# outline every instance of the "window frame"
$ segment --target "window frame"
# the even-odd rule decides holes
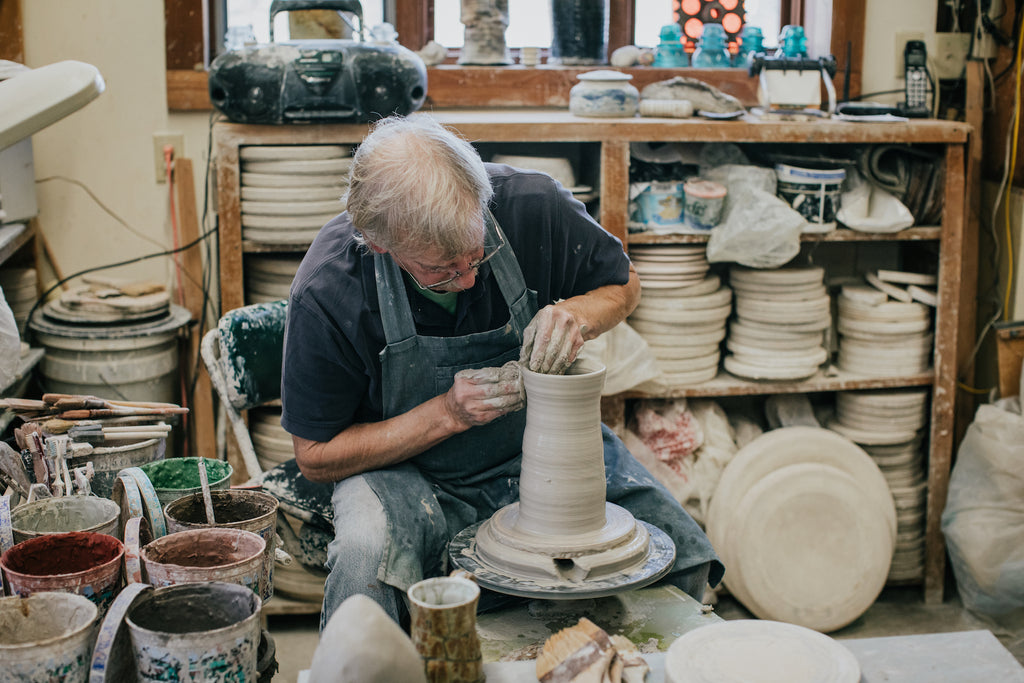
[[[434,107],[543,106],[566,106],[569,88],[576,83],[576,74],[589,69],[547,66],[531,69],[520,67],[459,67],[451,56],[444,64],[428,68],[428,104]],[[209,0],[165,0],[165,25],[167,60],[167,90],[168,108],[173,111],[207,111],[211,109],[207,86],[208,39],[215,31],[213,13],[209,11]],[[848,42],[850,46],[849,94],[852,98],[860,94],[866,0],[831,0],[833,8],[831,53],[844,63]],[[421,49],[433,36],[433,0],[395,0],[395,26],[403,45],[413,50]],[[609,51],[632,43],[635,0],[609,0]],[[747,104],[755,101],[756,84],[740,69],[695,70],[726,92],[737,96]],[[686,69],[658,69],[640,67],[625,70],[634,75],[634,82],[639,88],[650,82],[688,73]],[[781,0],[783,23],[801,24],[806,0]],[[836,78],[844,86],[841,75]]]

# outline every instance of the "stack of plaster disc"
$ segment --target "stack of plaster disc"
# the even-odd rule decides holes
[[[281,408],[260,408],[250,412],[250,435],[258,462],[262,470],[267,471],[287,462],[295,457],[291,436],[281,427]]]
[[[931,312],[927,305],[912,301],[895,301],[885,292],[868,285],[844,285],[838,299],[838,324],[839,340],[838,365],[842,370],[859,374],[879,376],[896,376],[925,372],[931,364],[933,341],[933,326]]]
[[[302,260],[302,255],[276,254],[272,255],[250,255],[246,257],[244,283],[246,304],[266,303],[288,298],[292,281]]]
[[[0,287],[3,291],[3,296],[11,309],[21,337],[24,339],[24,331],[28,316],[37,299],[37,281],[35,268],[4,268],[0,273]]]
[[[829,423],[829,428],[857,443],[873,458],[885,477],[893,496],[897,513],[897,540],[888,580],[918,580],[923,574],[925,545],[926,480],[922,433],[929,423],[927,391],[922,389],[839,392],[836,396],[836,418]]]
[[[731,322],[727,348],[729,352],[724,361],[725,369],[735,376],[757,380],[799,380],[812,376],[830,356],[824,344],[826,331],[831,327],[831,301],[823,282],[824,272],[821,267],[799,267],[768,270],[758,270],[735,266],[730,271],[730,285],[735,293],[735,319]]]
[[[629,323],[648,343],[667,381],[677,386],[692,385],[712,379],[717,375],[720,357],[720,342],[725,336],[727,319],[731,310],[731,289],[721,286],[719,277],[711,275],[691,285],[664,289],[644,289],[640,303],[629,318]]]
[[[310,242],[322,226],[346,207],[342,199],[351,165],[351,146],[342,145],[244,146],[239,151],[241,170],[241,217],[243,239],[273,244]]]
[[[649,290],[678,288],[696,284],[703,280],[709,267],[706,257],[706,245],[639,245],[630,247],[629,256],[640,277],[641,285]]]

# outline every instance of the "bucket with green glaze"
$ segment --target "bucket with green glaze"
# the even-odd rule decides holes
[[[200,457],[180,457],[150,462],[139,466],[146,474],[153,485],[160,503],[164,507],[181,497],[201,492],[201,482],[198,465]],[[224,490],[229,488],[233,469],[228,462],[204,457],[209,485],[212,490]]]

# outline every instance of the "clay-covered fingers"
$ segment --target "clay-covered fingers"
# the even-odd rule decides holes
[[[521,409],[525,402],[519,375],[502,368],[482,368],[458,371],[455,376],[453,385],[446,395],[446,406],[455,418],[467,426],[479,426],[490,422],[508,413]]]
[[[547,374],[563,374],[574,361],[584,342],[581,329],[574,317],[567,309],[552,304],[543,308],[537,313],[524,331],[524,340],[519,361],[531,371]]]

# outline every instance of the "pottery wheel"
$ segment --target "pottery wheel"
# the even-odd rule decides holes
[[[667,574],[675,559],[675,545],[667,534],[651,524],[633,518],[629,512],[611,503],[605,503],[608,513],[605,528],[620,534],[611,548],[603,533],[587,534],[581,539],[565,538],[551,539],[532,549],[505,546],[503,541],[519,542],[532,540],[509,529],[508,523],[514,519],[516,504],[505,507],[489,519],[466,528],[449,543],[449,553],[455,565],[473,574],[480,585],[496,592],[518,596],[557,600],[604,597],[647,586]],[[499,556],[501,564],[495,564],[495,556]]]

